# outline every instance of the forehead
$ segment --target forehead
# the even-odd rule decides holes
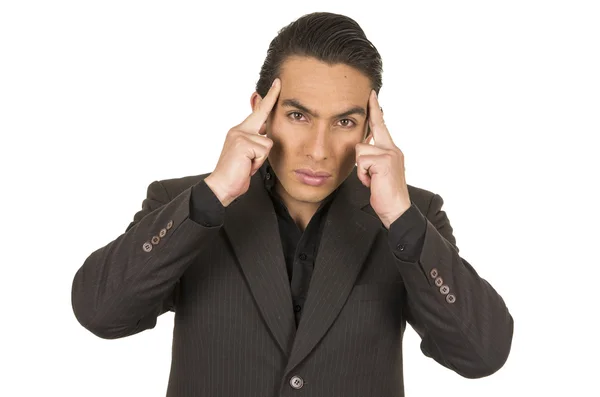
[[[350,66],[343,64],[330,65],[310,57],[293,56],[286,59],[282,65],[280,72],[281,85],[280,100],[295,99],[307,106],[321,112],[325,113],[342,111],[349,107],[362,106],[366,108],[371,90],[371,83],[368,77],[358,70]]]

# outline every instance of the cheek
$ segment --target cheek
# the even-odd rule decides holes
[[[267,125],[267,137],[268,137],[274,141],[274,144],[278,144],[278,142],[281,138],[282,134],[281,133],[281,123],[276,119],[272,119]]]
[[[361,141],[355,140],[357,139],[353,139],[346,142],[345,141],[344,146],[343,148],[344,154],[348,156],[352,156],[354,155],[356,150],[356,145]]]
[[[274,116],[271,120],[271,121],[269,125],[269,133],[275,138],[279,138],[283,136],[284,136],[286,130],[285,121],[279,116]]]
[[[345,147],[344,154],[344,163],[350,167],[352,167],[356,162],[356,144],[359,142],[352,142],[352,143]]]
[[[274,149],[276,146],[281,150],[288,151],[302,143],[298,140],[302,135],[292,126],[284,120],[277,118],[275,118],[271,124],[267,131],[267,136],[274,141]]]
[[[273,141],[273,145],[270,152],[270,156],[273,162],[279,162],[282,157],[285,157],[283,153],[288,153],[290,150],[290,141],[289,134],[286,134],[285,124],[275,119],[268,125],[267,130],[267,137]]]

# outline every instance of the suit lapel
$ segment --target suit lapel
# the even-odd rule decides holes
[[[362,185],[356,174],[355,167],[331,204],[326,218],[307,297],[286,370],[290,371],[308,355],[329,329],[345,303],[377,234],[382,230],[383,226],[374,213],[369,214],[361,209],[370,202],[370,190]]]
[[[286,372],[291,370],[307,356],[326,333],[344,305],[376,236],[384,227],[372,210],[368,212],[362,209],[369,204],[370,190],[363,185],[357,177],[355,167],[340,188],[327,213],[307,298],[299,326],[296,331],[291,292],[279,229],[277,217],[260,172],[253,175],[248,192],[226,209],[224,228],[264,320],[285,355],[289,357]]]
[[[289,354],[296,330],[290,286],[284,257],[276,214],[259,172],[252,177],[248,192],[242,196],[228,207],[225,216],[224,227],[246,278],[250,289],[256,301],[266,323],[285,355]]]

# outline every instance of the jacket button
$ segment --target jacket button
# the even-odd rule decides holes
[[[292,388],[296,389],[300,389],[302,388],[304,383],[303,379],[297,376],[293,376],[290,380],[290,384]]]
[[[441,294],[446,295],[448,294],[450,289],[449,288],[447,285],[442,285],[439,290]]]
[[[447,296],[446,294],[446,301],[451,304],[455,302],[456,301],[456,297],[452,294],[448,294]]]
[[[167,223],[166,228],[167,230],[171,229],[173,225],[173,221],[171,220]]]
[[[441,287],[443,284],[443,279],[441,277],[437,277],[435,280],[435,284],[437,287]]]
[[[166,228],[162,228],[164,229],[161,229],[159,233],[159,237],[161,237],[161,238],[165,236],[167,232]]]
[[[438,270],[435,268],[433,268],[430,272],[430,274],[431,278],[436,279],[434,278],[438,277]]]
[[[151,242],[153,245],[157,245],[160,241],[160,238],[157,236],[153,236],[151,240]]]
[[[395,247],[400,251],[404,251],[405,249],[405,245],[401,244],[399,244]]]
[[[143,245],[143,249],[145,252],[149,252],[152,251],[153,246],[152,245],[150,242],[145,242]]]

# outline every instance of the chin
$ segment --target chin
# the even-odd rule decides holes
[[[326,185],[318,187],[307,186],[299,183],[290,189],[286,190],[290,196],[297,201],[315,203],[321,202],[333,191]]]

